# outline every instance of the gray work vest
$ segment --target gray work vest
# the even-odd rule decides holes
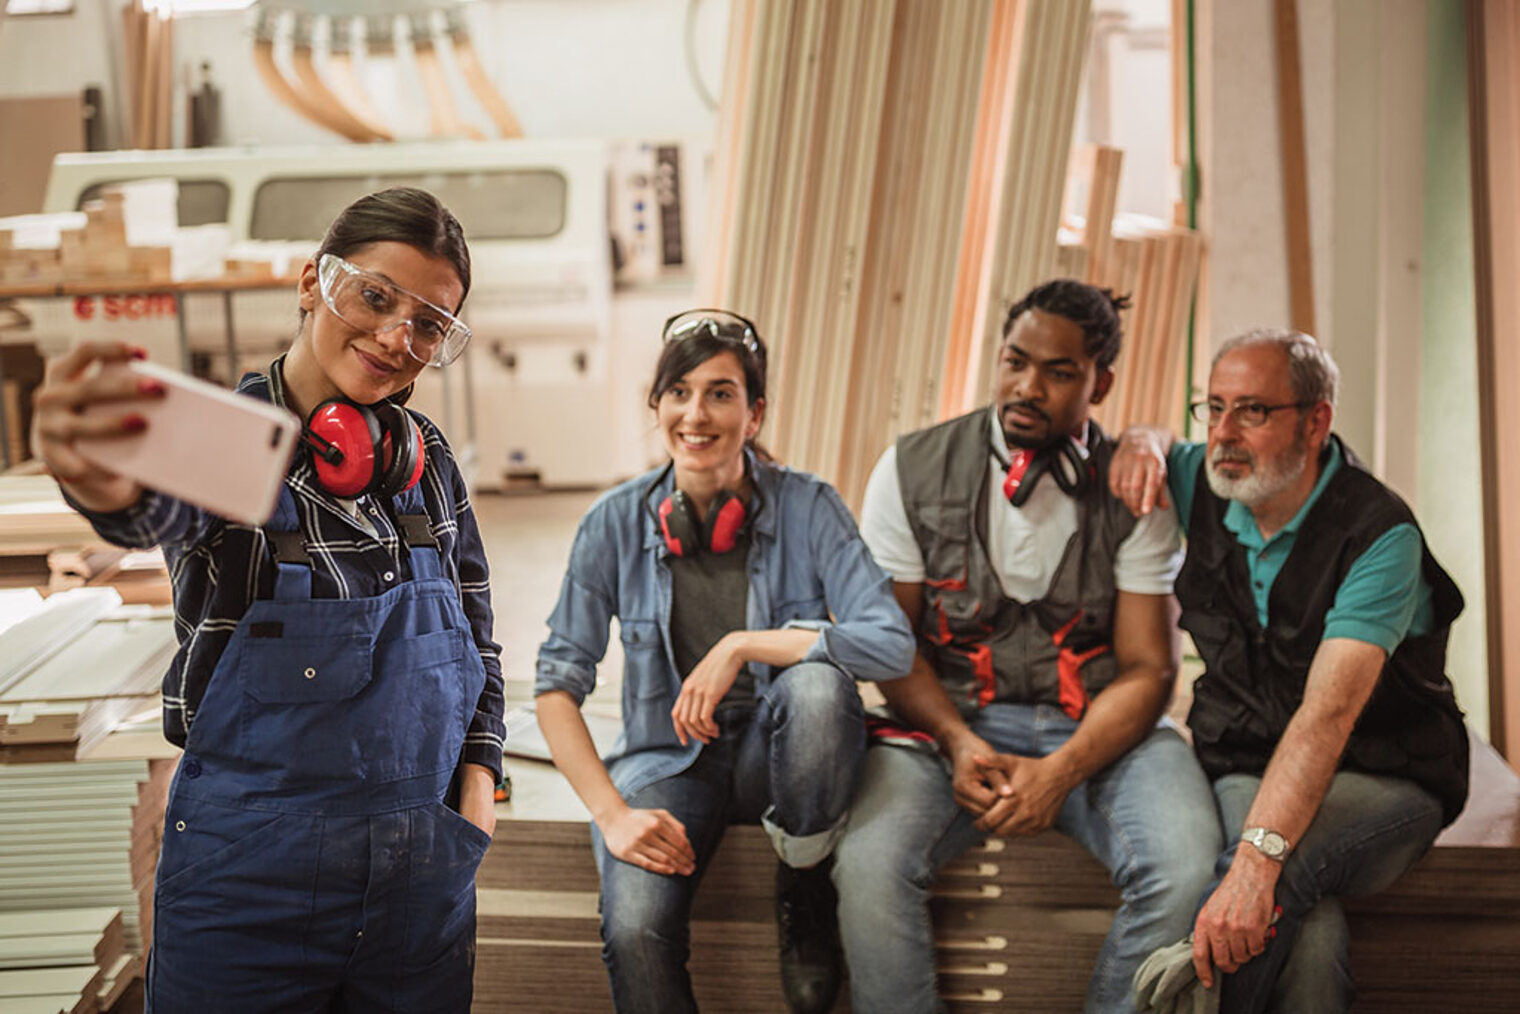
[[[1089,700],[1116,678],[1117,668],[1111,648],[1115,596],[1114,565],[1118,547],[1133,529],[1137,519],[1107,489],[1107,470],[1115,444],[1091,423],[1088,443],[1093,482],[1077,503],[1078,523],[1043,599],[1023,603],[1005,596],[987,550],[988,498],[1004,496],[1000,485],[990,482],[991,428],[986,407],[971,413],[900,438],[897,445],[898,478],[908,521],[925,560],[923,609],[917,623],[920,647],[963,716],[993,702],[1055,705],[1079,719]]]

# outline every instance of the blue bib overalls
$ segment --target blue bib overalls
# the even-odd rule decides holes
[[[278,552],[274,599],[255,601],[235,629],[192,724],[168,803],[156,888],[146,1004],[153,1014],[259,1011],[467,1011],[471,1000],[475,926],[475,872],[491,839],[445,802],[485,675],[463,608],[424,523],[420,491],[415,487],[395,500],[408,538],[411,578],[370,599],[312,599],[310,562],[302,562],[294,499],[286,487],[266,532]]]

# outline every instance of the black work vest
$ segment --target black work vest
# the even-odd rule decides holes
[[[1118,675],[1111,646],[1115,596],[1114,561],[1119,545],[1132,532],[1136,518],[1107,491],[1107,469],[1115,444],[1091,423],[1087,447],[1095,479],[1077,503],[1078,523],[1043,599],[1023,603],[1005,596],[986,547],[989,498],[1004,495],[990,479],[991,427],[986,407],[899,439],[896,459],[900,489],[907,518],[925,561],[923,611],[917,623],[920,646],[958,710],[967,716],[992,701],[1059,706],[1079,718],[1087,702]],[[1062,698],[1060,673],[1063,665],[1077,688]]]
[[[1182,609],[1181,626],[1190,633],[1207,669],[1196,682],[1189,720],[1199,761],[1211,779],[1233,772],[1262,773],[1302,698],[1310,666],[1322,640],[1325,620],[1353,563],[1387,531],[1400,523],[1416,524],[1412,513],[1399,497],[1368,473],[1334,434],[1344,461],[1304,518],[1288,556],[1269,593],[1267,629],[1261,628],[1253,596],[1246,549],[1223,523],[1229,501],[1216,496],[1206,484],[1206,462],[1200,465],[1187,533],[1187,556],[1175,588]],[[1422,574],[1433,591],[1435,622],[1429,634],[1406,637],[1387,660],[1372,695],[1352,732],[1339,766],[1344,769],[1411,779],[1441,800],[1446,824],[1453,820],[1467,799],[1468,738],[1444,665],[1450,625],[1463,608],[1461,592],[1425,547],[1422,533]]]

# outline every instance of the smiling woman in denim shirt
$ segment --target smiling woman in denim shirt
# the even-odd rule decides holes
[[[649,400],[672,460],[660,469],[603,494],[582,519],[536,671],[537,712],[556,763],[589,808],[600,875],[603,951],[617,1011],[679,1012],[696,1010],[687,969],[690,907],[699,879],[729,824],[760,822],[778,853],[777,910],[784,992],[793,1011],[827,1011],[838,987],[839,963],[826,861],[842,831],[864,748],[863,712],[854,681],[898,678],[910,665],[915,643],[889,586],[834,488],[812,476],[775,465],[753,442],[765,412],[766,350],[751,322],[725,311],[696,309],[670,319]],[[625,659],[622,700],[624,732],[603,763],[578,709],[594,687],[614,616],[618,619]]]

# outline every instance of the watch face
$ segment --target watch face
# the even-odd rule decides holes
[[[1282,859],[1286,854],[1288,850],[1286,839],[1277,832],[1259,827],[1250,829],[1243,833],[1242,840],[1252,845],[1269,858]]]

